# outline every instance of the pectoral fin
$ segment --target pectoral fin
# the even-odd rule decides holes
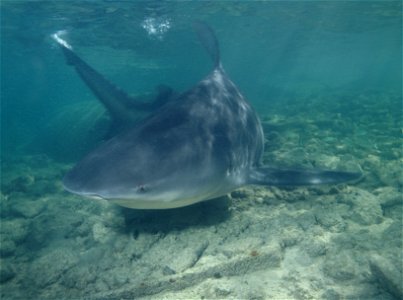
[[[310,169],[279,169],[268,167],[260,167],[252,170],[249,175],[249,184],[283,186],[319,185],[320,184],[336,184],[346,182],[356,181],[363,177],[361,172],[354,172]]]

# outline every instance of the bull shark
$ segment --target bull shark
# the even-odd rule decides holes
[[[284,169],[261,165],[264,148],[264,135],[261,123],[254,109],[226,74],[220,60],[219,43],[212,29],[205,23],[195,22],[194,27],[202,44],[213,61],[213,69],[207,76],[188,90],[178,95],[166,89],[152,104],[146,104],[130,98],[127,94],[111,83],[77,56],[69,45],[61,39],[57,38],[68,63],[73,66],[84,81],[115,118],[122,120],[127,124],[126,128],[88,154],[65,175],[63,182],[65,189],[72,193],[92,198],[101,198],[125,207],[137,209],[167,209],[181,207],[222,196],[238,188],[248,185],[293,186],[327,184],[335,184],[357,180],[362,176],[360,172],[312,169]],[[130,122],[132,109],[144,109],[152,108],[150,114],[141,121],[136,123]]]

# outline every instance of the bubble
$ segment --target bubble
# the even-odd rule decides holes
[[[149,36],[157,38],[161,40],[162,40],[164,35],[171,27],[171,22],[168,18],[164,17],[146,17],[141,24],[142,28],[145,29]]]

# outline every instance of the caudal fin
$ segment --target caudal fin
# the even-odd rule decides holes
[[[126,124],[132,124],[138,121],[139,116],[139,112],[150,112],[155,110],[164,105],[167,101],[172,99],[174,95],[172,89],[165,87],[166,86],[158,88],[158,95],[155,101],[143,101],[137,98],[130,96],[119,87],[112,83],[78,56],[72,49],[72,48],[60,35],[60,33],[56,33],[52,36],[59,45],[65,57],[67,64],[73,66],[81,78],[105,107],[111,116],[114,124],[120,124],[116,127],[124,126]]]
[[[279,169],[268,167],[260,167],[262,168],[257,168],[251,171],[249,177],[249,184],[283,186],[299,186],[308,185],[331,184],[335,184],[347,182],[357,181],[362,178],[363,174],[360,172],[334,171],[328,170],[306,169]]]

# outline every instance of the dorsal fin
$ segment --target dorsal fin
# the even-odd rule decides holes
[[[193,24],[195,30],[201,42],[209,54],[214,63],[214,68],[217,68],[221,66],[220,58],[220,54],[218,41],[215,35],[213,30],[205,23],[201,21],[195,21]]]

